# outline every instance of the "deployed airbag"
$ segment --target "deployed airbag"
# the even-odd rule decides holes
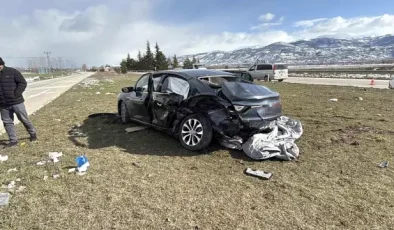
[[[182,95],[184,99],[188,98],[189,91],[190,87],[188,82],[182,79],[173,77],[168,77],[165,81],[162,87],[163,88],[162,92],[170,93],[174,93],[180,95]]]
[[[303,132],[302,126],[300,121],[286,117],[287,116],[282,116],[271,125],[273,129],[267,133],[259,133],[254,135],[243,144],[242,148],[246,155],[255,160],[263,160],[271,158],[277,158],[283,160],[289,161],[295,159],[299,156],[299,149],[295,142],[296,140],[300,138]]]

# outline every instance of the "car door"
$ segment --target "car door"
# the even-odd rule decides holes
[[[152,92],[152,99],[151,99],[153,119],[152,120],[152,124],[164,128],[171,128],[172,124],[176,117],[179,105],[183,100],[187,98],[190,90],[190,86],[188,82],[184,79],[179,76],[175,75],[167,75],[162,79],[162,83],[159,87],[159,92]]]
[[[130,107],[129,110],[130,117],[134,119],[148,123],[150,122],[150,119],[147,108],[149,97],[149,81],[150,83],[151,74],[149,73],[144,75],[139,79],[135,85],[134,90],[130,95],[128,98]]]

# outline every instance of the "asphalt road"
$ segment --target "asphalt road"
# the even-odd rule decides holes
[[[93,72],[89,72],[85,73],[75,74],[69,76],[40,81],[29,83],[23,95],[25,99],[25,104],[28,114],[30,115],[38,110],[48,103],[55,99],[72,87],[80,82],[86,78],[94,74]],[[4,133],[4,128],[2,122],[0,122],[0,133]],[[15,116],[15,124],[19,123],[19,121]]]
[[[292,83],[309,84],[328,85],[349,86],[362,87],[366,87],[381,88],[388,89],[388,84],[389,80],[375,80],[375,85],[370,85],[371,80],[369,79],[348,79],[326,78],[313,78],[293,77],[290,77],[284,81],[287,82]]]

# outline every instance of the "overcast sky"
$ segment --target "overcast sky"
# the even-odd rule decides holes
[[[94,0],[39,0],[35,1],[21,0],[0,0],[1,11],[0,16],[0,54],[9,65],[20,63],[22,59],[16,57],[44,56],[43,51],[51,51],[51,56],[56,57],[61,56],[73,60],[79,65],[85,63],[89,65],[118,64],[129,51],[133,58],[139,50],[144,51],[147,39],[153,44],[157,41],[167,56],[189,54],[218,50],[228,51],[242,47],[258,45],[262,46],[275,42],[289,42],[301,39],[308,39],[321,36],[342,37],[360,37],[364,36],[394,34],[394,0],[388,0],[246,0],[118,0],[114,1]]]

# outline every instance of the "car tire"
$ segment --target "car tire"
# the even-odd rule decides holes
[[[204,149],[209,146],[212,140],[212,127],[210,122],[206,117],[197,114],[193,114],[186,117],[182,122],[179,129],[179,140],[184,148],[193,151],[199,151]]]
[[[126,124],[131,122],[130,115],[128,111],[127,106],[125,102],[121,101],[120,103],[119,110],[120,117],[123,124]]]
[[[284,79],[280,79],[277,81],[282,82],[283,82]]]
[[[270,80],[269,77],[270,76],[265,76],[264,79],[265,82],[268,82]]]

